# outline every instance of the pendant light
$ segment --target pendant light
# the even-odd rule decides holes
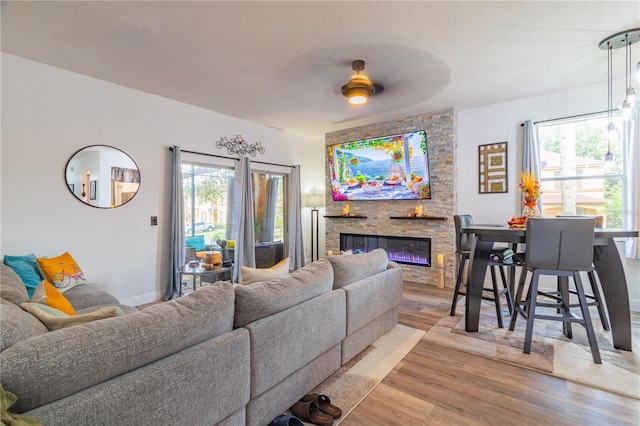
[[[608,61],[607,76],[607,95],[608,93],[607,102],[608,125],[607,130],[607,151],[602,160],[601,167],[602,174],[611,174],[616,170],[617,166],[611,150],[611,141],[617,142],[620,138],[620,135],[615,125],[612,120],[612,50],[613,48],[609,40],[607,42],[607,57]]]
[[[626,95],[619,108],[620,114],[624,121],[631,121],[637,119],[637,109],[636,104],[635,91],[631,84],[631,42],[628,34],[625,34],[625,79]]]
[[[625,96],[620,106],[620,111],[621,115],[624,120],[635,120],[637,117],[637,108],[635,95],[635,91],[631,85],[631,81],[630,77],[631,71],[631,45],[636,42],[640,41],[640,28],[636,28],[617,33],[610,36],[601,41],[599,45],[600,49],[607,50],[608,67],[607,72],[608,94],[607,103],[608,101],[607,151],[602,160],[601,171],[604,173],[616,173],[617,167],[613,154],[611,152],[611,143],[620,141],[620,134],[612,119],[612,96],[613,82],[612,53],[613,49],[625,47],[625,73],[626,77],[625,82]]]

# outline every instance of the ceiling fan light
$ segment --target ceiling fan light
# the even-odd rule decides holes
[[[349,98],[349,103],[356,105],[367,103],[368,98],[376,93],[376,86],[365,76],[359,73],[364,70],[365,64],[363,60],[355,60],[352,64],[352,68],[356,73],[341,89],[343,96]]]
[[[366,78],[358,75],[351,79],[348,83],[342,86],[342,93],[344,96],[349,98],[349,102],[353,104],[362,104],[366,102],[368,98],[375,93],[375,88],[372,82]]]
[[[367,102],[367,96],[361,95],[354,95],[349,97],[349,102],[352,104],[356,105],[363,104]]]

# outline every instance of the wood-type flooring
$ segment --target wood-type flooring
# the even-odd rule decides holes
[[[420,341],[410,354],[342,421],[340,426],[428,425],[640,425],[640,401],[568,381],[529,369],[444,347],[430,342]],[[453,290],[405,282],[403,298],[399,311],[399,323],[428,331],[444,314],[448,316]],[[638,315],[633,314],[634,325],[638,323]]]

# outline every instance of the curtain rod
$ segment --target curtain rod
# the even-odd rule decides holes
[[[594,115],[597,115],[610,112],[607,110],[603,110],[603,111],[581,114],[563,117],[551,119],[536,121],[532,123],[535,125],[541,123],[564,120]],[[610,111],[613,113],[619,111],[617,110],[619,109],[615,109]],[[520,126],[524,126],[524,123],[521,123]]]
[[[213,154],[199,152],[181,149],[180,151],[186,153],[201,155],[219,158],[232,160],[239,161],[239,158],[229,157]],[[275,163],[265,162],[260,161],[250,160],[250,162],[260,164],[276,166],[294,168],[294,166]],[[169,147],[169,151],[173,152],[173,147]]]

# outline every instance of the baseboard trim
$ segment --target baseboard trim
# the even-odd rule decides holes
[[[120,299],[121,304],[132,306],[137,306],[157,301],[162,299],[164,292],[158,291],[157,292],[149,293],[128,298]]]

